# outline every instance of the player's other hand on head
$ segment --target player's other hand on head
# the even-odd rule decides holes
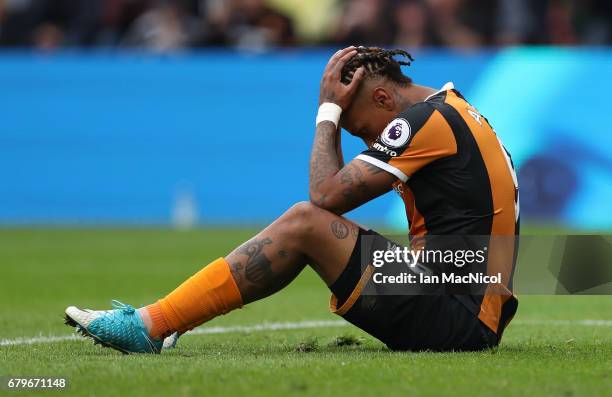
[[[365,74],[365,70],[362,66],[354,72],[351,82],[348,85],[341,82],[342,72],[343,68],[350,59],[357,54],[356,48],[352,46],[336,52],[330,59],[325,69],[321,82],[319,104],[327,102],[336,104],[345,110],[349,107],[356,91]]]

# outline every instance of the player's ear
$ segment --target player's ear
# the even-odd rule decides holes
[[[388,111],[392,111],[395,107],[395,101],[393,97],[384,87],[378,87],[373,90],[372,95],[372,99],[375,106],[383,109]]]

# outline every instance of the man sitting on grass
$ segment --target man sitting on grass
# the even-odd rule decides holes
[[[184,333],[220,315],[269,296],[284,288],[309,264],[332,291],[331,310],[396,350],[482,350],[497,345],[505,328],[517,310],[517,300],[509,290],[515,248],[513,244],[491,245],[488,254],[488,265],[502,263],[503,284],[476,294],[362,294],[363,290],[372,280],[372,248],[394,244],[373,231],[364,229],[341,215],[393,189],[397,191],[405,202],[411,236],[515,236],[518,232],[518,189],[510,157],[486,119],[449,83],[439,90],[417,85],[402,73],[401,66],[410,64],[412,58],[405,51],[376,48],[349,47],[335,53],[327,65],[322,78],[316,129],[310,163],[310,201],[296,204],[257,235],[225,256],[212,262],[159,301],[138,309],[116,302],[114,311],[82,310],[73,306],[66,308],[67,323],[106,346],[125,352],[160,353],[165,337]],[[340,146],[340,126],[363,140],[368,149],[344,166]]]

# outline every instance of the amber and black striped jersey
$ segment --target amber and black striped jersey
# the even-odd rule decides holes
[[[357,158],[377,166],[396,176],[398,180],[393,186],[404,202],[412,236],[445,235],[516,236],[519,230],[519,210],[517,181],[511,158],[488,121],[455,90],[452,83],[448,83],[438,92],[405,110],[389,124],[372,147],[361,154]],[[516,309],[517,303],[510,290],[515,258],[515,238],[495,240],[491,239],[488,257],[488,272],[502,271],[505,291],[500,294],[488,291],[484,296],[459,299],[495,332],[502,331]]]

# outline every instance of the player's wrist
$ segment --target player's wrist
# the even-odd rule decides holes
[[[327,121],[333,122],[336,127],[338,127],[340,118],[342,113],[342,108],[338,105],[334,103],[328,102],[324,102],[319,106],[318,113],[316,119],[316,125],[322,122]]]

